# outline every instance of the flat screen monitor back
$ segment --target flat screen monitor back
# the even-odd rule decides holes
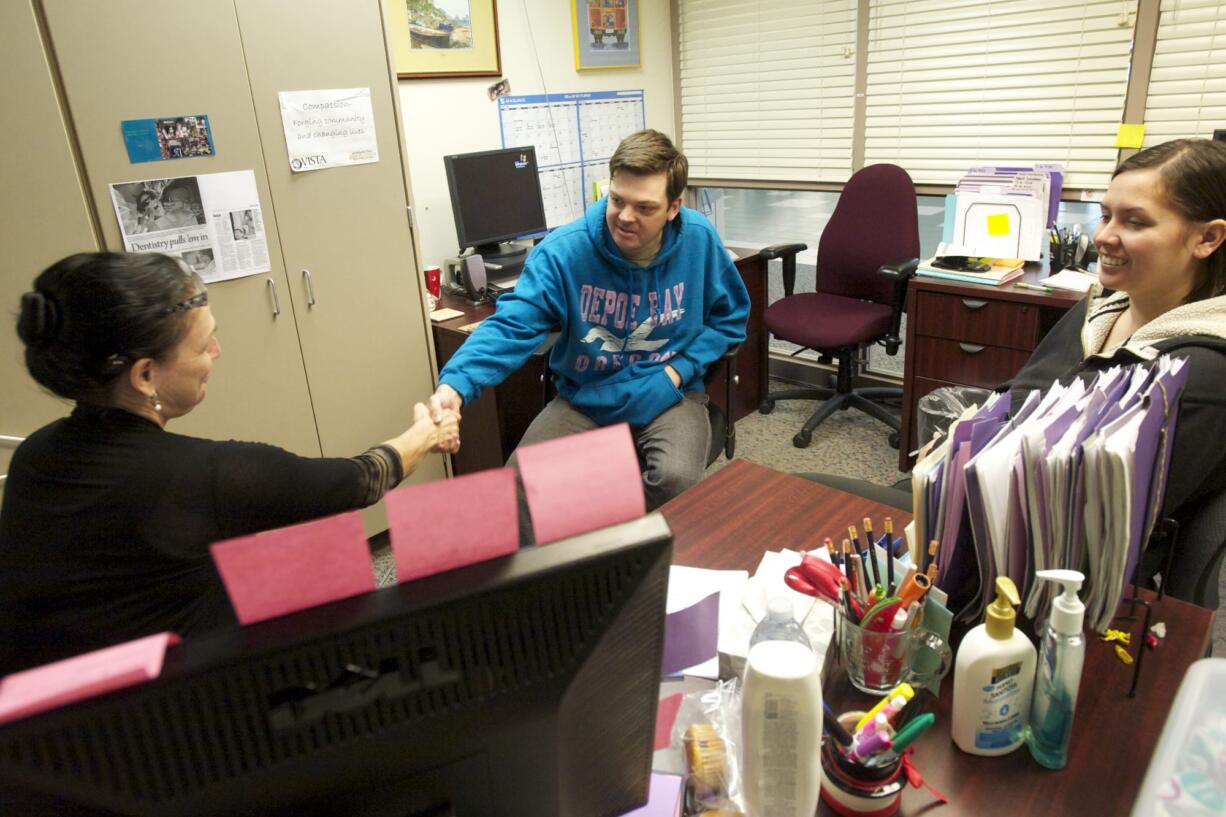
[[[662,651],[671,533],[662,515],[642,519],[171,648],[158,680],[0,726],[0,798],[5,814],[292,815],[530,817],[615,815],[643,805],[647,798]]]

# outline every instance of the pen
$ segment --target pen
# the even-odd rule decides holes
[[[892,517],[886,516],[884,522],[884,526],[886,541],[887,584],[886,595],[893,595],[894,591],[894,556],[892,544],[893,538],[893,524]]]
[[[1028,290],[1041,291],[1049,293],[1053,292],[1053,288],[1051,287],[1023,282],[1015,282],[1014,287]]]
[[[852,736],[838,721],[831,708],[828,702],[823,701],[823,718],[826,729],[834,740],[841,746],[847,747],[851,745],[852,741]]]

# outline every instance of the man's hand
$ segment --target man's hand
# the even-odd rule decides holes
[[[680,389],[682,385],[680,376],[672,366],[667,364],[664,368],[675,388]]]
[[[458,429],[459,415],[450,411],[445,411],[443,421],[437,425],[433,423],[426,405],[419,403],[414,405],[415,425],[424,424],[430,428],[430,436],[432,440],[431,453],[455,453],[459,448],[459,438]]]
[[[458,425],[462,399],[453,387],[441,383],[429,400],[429,417],[439,428],[438,450],[447,453],[454,453],[459,450],[460,444]]]

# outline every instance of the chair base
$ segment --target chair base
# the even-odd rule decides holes
[[[759,404],[759,413],[770,414],[778,400],[802,399],[823,401],[793,438],[793,445],[798,448],[806,448],[811,442],[812,434],[816,427],[835,412],[855,408],[873,417],[888,426],[894,433],[890,434],[891,446],[897,447],[898,434],[901,428],[901,419],[871,400],[878,399],[902,399],[902,390],[895,387],[868,387],[840,393],[833,389],[811,387],[773,392]]]

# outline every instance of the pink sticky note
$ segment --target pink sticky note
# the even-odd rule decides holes
[[[163,632],[10,675],[0,680],[0,724],[60,706],[153,679],[160,675],[166,648],[181,641],[175,633]]]
[[[519,540],[514,471],[501,467],[449,480],[438,481],[401,488],[388,494],[385,498],[398,581],[402,582],[516,552]]]
[[[360,513],[350,512],[292,526],[212,544],[210,549],[240,623],[246,625],[376,589],[373,568]]]
[[[642,516],[645,510],[641,471],[629,428],[625,423],[520,448],[516,455],[537,543],[543,544]]]
[[[666,748],[670,745],[672,731],[682,700],[682,693],[676,693],[660,700],[658,705],[653,752]]]

